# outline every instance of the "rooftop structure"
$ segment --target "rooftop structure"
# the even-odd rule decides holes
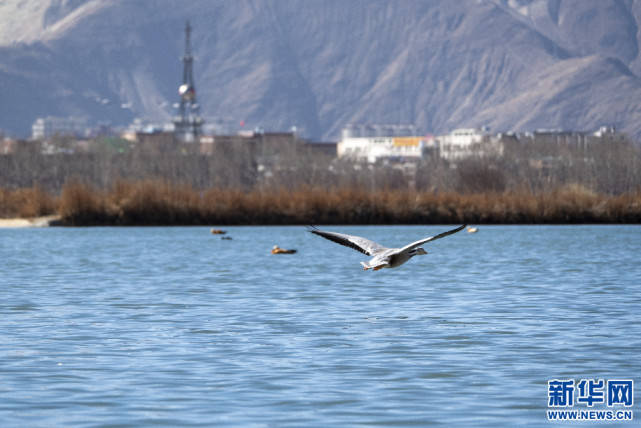
[[[341,135],[343,139],[365,137],[404,137],[417,135],[416,125],[411,124],[347,124],[342,130]]]

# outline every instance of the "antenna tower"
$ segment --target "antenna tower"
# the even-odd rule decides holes
[[[190,38],[192,29],[188,20],[185,29],[185,54],[181,59],[183,63],[183,76],[182,83],[179,87],[178,91],[180,98],[179,102],[174,105],[178,110],[178,114],[174,119],[175,134],[180,140],[188,142],[196,141],[201,132],[203,121],[200,115],[200,107],[197,102],[195,86],[193,76],[193,57],[191,51],[191,47]]]

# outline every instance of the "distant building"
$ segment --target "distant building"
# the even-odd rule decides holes
[[[297,138],[295,134],[286,132],[269,132],[257,133],[250,131],[231,135],[226,135],[204,136],[199,139],[201,154],[211,155],[218,151],[223,154],[229,149],[244,149],[258,162],[268,162],[278,163],[279,159],[306,147],[305,141]]]
[[[36,119],[32,126],[32,139],[47,139],[56,135],[72,136],[77,137],[84,137],[87,131],[87,122],[86,118],[72,117],[56,117],[48,116],[48,117]]]
[[[598,137],[613,136],[617,135],[617,132],[614,126],[601,126],[598,130],[593,133],[593,136]]]
[[[0,138],[0,155],[6,155],[14,153],[16,146],[16,141],[12,139],[1,137]]]
[[[492,137],[486,128],[477,129],[475,128],[463,128],[454,130],[449,134],[437,137],[441,158],[453,162],[474,156],[502,155],[503,150],[503,146],[499,139]]]
[[[336,157],[361,162],[375,163],[379,161],[389,161],[402,163],[415,162],[424,157],[428,152],[433,153],[437,147],[435,140],[432,136],[418,136],[416,125],[410,124],[348,124],[341,131],[341,140],[336,146]]]
[[[343,138],[337,145],[337,157],[357,161],[365,161],[371,163],[375,163],[380,160],[394,160],[402,162],[413,161],[419,161],[423,156],[425,151],[436,146],[432,137],[402,136],[404,137],[361,137]]]
[[[323,156],[331,158],[335,158],[337,154],[337,143],[333,142],[307,142],[306,144],[311,153],[315,155]]]
[[[570,131],[555,129],[540,129],[530,132],[526,132],[517,136],[520,141],[535,141],[539,143],[556,144],[564,144],[573,145],[586,148],[591,144],[614,140],[621,141],[626,138],[625,134],[618,132],[613,126],[601,126],[597,131]]]
[[[155,123],[146,121],[139,118],[136,118],[119,136],[124,139],[133,142],[135,142],[139,140],[140,135],[148,134],[152,135],[154,134],[174,132],[174,125],[171,123]]]

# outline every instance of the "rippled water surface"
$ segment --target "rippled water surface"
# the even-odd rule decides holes
[[[364,255],[305,232],[303,227],[228,227],[229,241],[210,234],[208,228],[96,228],[0,229],[0,418],[2,426],[249,426],[253,427],[350,426],[546,426],[547,381],[556,378],[633,378],[638,400],[641,368],[641,226],[487,226],[474,235],[463,232],[425,245],[430,254],[412,259],[402,268],[363,272],[359,264]],[[347,226],[328,229],[369,237],[389,246],[400,246],[444,230],[450,226],[374,227]],[[270,255],[272,245],[299,249],[296,255]]]

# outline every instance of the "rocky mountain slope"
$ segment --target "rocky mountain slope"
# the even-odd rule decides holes
[[[281,130],[296,126],[304,135],[318,139],[336,139],[346,123],[415,123],[423,132],[442,133],[454,128],[486,125],[497,131],[548,128],[590,130],[606,123],[641,138],[641,59],[639,55],[641,0],[560,0],[405,0],[399,3],[382,0],[167,0],[6,0],[0,4],[0,130],[26,136],[35,117],[85,115],[94,123],[128,124],[135,116],[162,122],[171,118],[182,73],[185,21],[190,19],[193,29],[194,72],[202,114],[205,118]]]

